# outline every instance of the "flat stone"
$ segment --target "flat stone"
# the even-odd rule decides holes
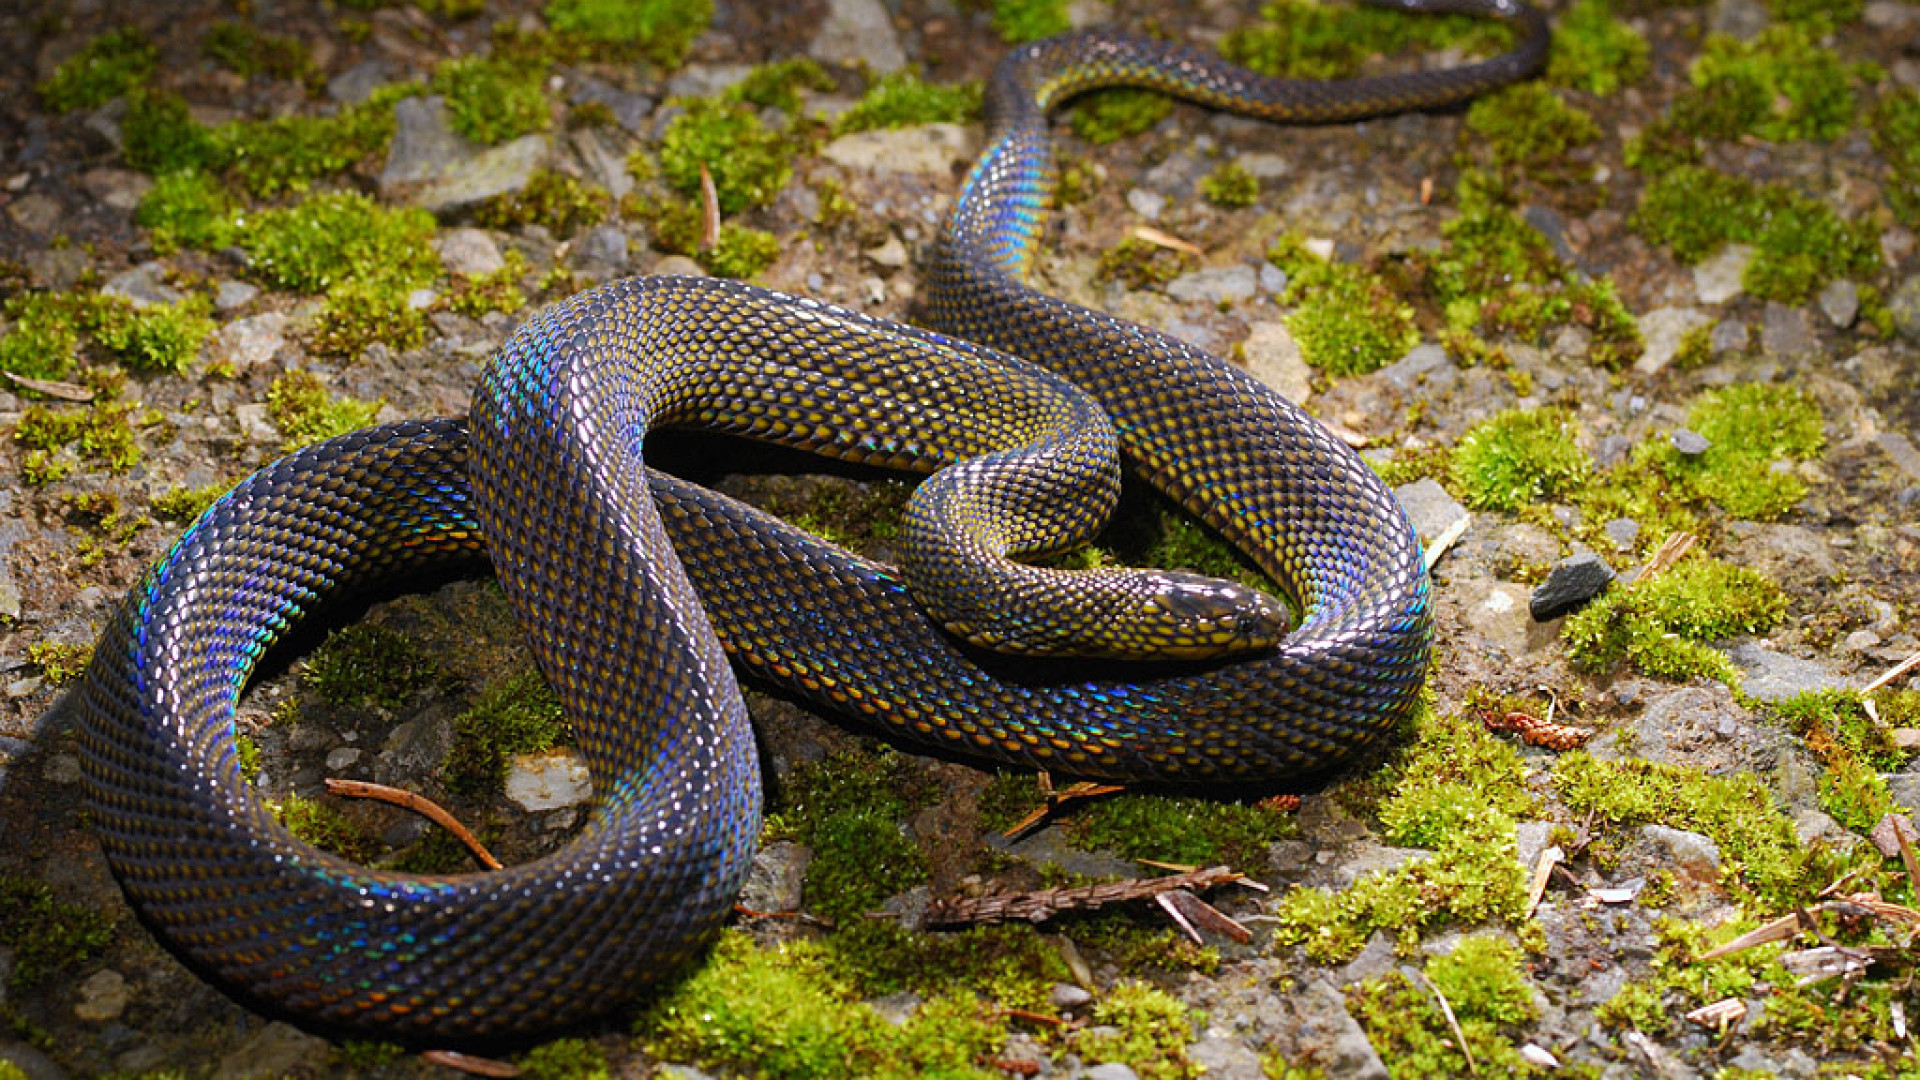
[[[1149,221],[1157,220],[1165,210],[1168,199],[1163,193],[1136,187],[1128,190],[1126,194],[1126,200],[1130,209],[1142,218]]]
[[[1244,263],[1232,266],[1208,268],[1181,275],[1168,282],[1164,290],[1174,299],[1183,302],[1217,304],[1243,302],[1254,298],[1258,290],[1258,279],[1253,267]]]
[[[451,273],[468,276],[477,276],[495,272],[505,267],[505,261],[491,233],[477,228],[464,227],[439,230],[434,239],[434,246],[445,268]]]
[[[1671,362],[1687,333],[1712,321],[1711,316],[1693,307],[1660,307],[1652,310],[1639,317],[1639,326],[1645,345],[1644,351],[1635,362],[1635,370],[1643,374],[1652,374],[1661,370]]]
[[[1088,1004],[1092,999],[1092,994],[1081,986],[1072,983],[1056,982],[1050,989],[1050,1001],[1059,1009],[1074,1009]]]
[[[905,267],[911,258],[906,247],[897,235],[889,233],[885,241],[879,245],[863,251],[863,255],[878,266],[890,269],[899,269]]]
[[[345,70],[328,81],[327,94],[335,100],[347,104],[358,104],[367,100],[374,90],[391,80],[390,67],[384,58],[374,57]]]
[[[907,57],[886,6],[878,0],[828,0],[826,15],[808,46],[808,56],[824,64],[855,66],[863,63],[876,73],[885,74],[897,71],[906,66]]]
[[[1870,833],[1870,839],[1885,858],[1895,858],[1900,856],[1902,838],[1910,849],[1920,848],[1920,828],[1916,828],[1912,819],[1903,815],[1890,813],[1883,816]]]
[[[24,230],[40,234],[48,234],[54,231],[64,214],[60,202],[43,192],[34,191],[7,204],[8,215]]]
[[[1744,321],[1734,318],[1726,318],[1715,324],[1710,334],[1710,350],[1716,357],[1732,353],[1745,353],[1750,347],[1751,330]]]
[[[740,896],[740,903],[747,908],[760,912],[781,913],[799,911],[802,900],[805,875],[812,856],[811,849],[793,842],[782,841],[768,844],[756,851],[748,877]]]
[[[1920,482],[1920,452],[1908,437],[1897,432],[1883,432],[1875,440],[1880,449],[1910,478]]]
[[[617,203],[634,189],[635,181],[623,158],[592,128],[579,128],[570,133],[569,140],[586,171],[589,179],[603,187]]]
[[[1186,1047],[1188,1060],[1199,1067],[1202,1073],[1211,1080],[1265,1080],[1266,1074],[1258,1055],[1231,1038],[1220,1035],[1209,1034]]]
[[[1729,244],[1693,268],[1696,295],[1700,303],[1713,305],[1724,304],[1741,294],[1744,272],[1755,256],[1755,250],[1751,245]]]
[[[528,135],[499,146],[483,147],[459,136],[452,128],[443,97],[435,95],[407,98],[395,104],[396,133],[378,183],[382,197],[437,212],[455,209],[520,189],[549,154],[549,145],[545,134]]]
[[[238,376],[258,365],[268,363],[286,341],[286,316],[279,312],[267,312],[257,315],[235,320],[221,327],[212,344],[212,356],[230,365]]]
[[[227,312],[243,307],[250,303],[258,296],[260,291],[258,287],[243,281],[229,279],[219,282],[216,288],[214,303],[217,310]]]
[[[1756,0],[1716,0],[1710,13],[1709,26],[1715,32],[1726,34],[1741,40],[1751,39],[1762,31],[1770,21],[1768,11]]]
[[[1819,349],[1808,312],[1801,308],[1769,301],[1762,324],[1761,341],[1762,351],[1767,356],[1789,360],[1813,356]]]
[[[137,207],[141,199],[153,186],[153,180],[145,174],[126,169],[102,167],[88,170],[79,177],[80,185],[103,204],[115,210],[130,212]]]
[[[716,95],[744,81],[753,70],[752,65],[729,63],[703,63],[689,65],[674,74],[666,86],[666,98],[699,97]]]
[[[1669,440],[1674,449],[1686,456],[1693,457],[1702,454],[1712,446],[1711,442],[1698,433],[1686,428],[1676,428],[1670,433]]]
[[[604,224],[590,230],[575,241],[569,253],[569,263],[598,281],[626,274],[630,255],[630,244],[626,231],[618,225]]]
[[[1533,620],[1545,622],[1576,610],[1596,596],[1614,580],[1615,572],[1600,556],[1592,552],[1582,552],[1568,557],[1557,564],[1529,596],[1529,610]]]
[[[1305,403],[1312,394],[1311,370],[1305,362],[1297,343],[1284,323],[1275,319],[1251,324],[1247,338],[1241,343],[1241,354],[1248,372],[1267,386],[1297,404]]]
[[[237,1048],[222,1058],[212,1080],[263,1080],[284,1075],[309,1062],[327,1060],[331,1046],[325,1040],[306,1034],[284,1022],[273,1022],[256,1032]]]
[[[1640,838],[1660,853],[1658,861],[1663,865],[1677,870],[1696,884],[1709,885],[1718,882],[1722,856],[1716,842],[1703,834],[1650,823],[1639,830]]]
[[[606,107],[620,127],[631,133],[640,134],[655,105],[655,100],[647,95],[623,90],[602,80],[582,73],[568,71],[566,75],[570,88],[569,99],[572,104],[597,103]]]
[[[26,263],[36,282],[56,290],[66,289],[74,285],[89,266],[89,257],[82,248],[70,245],[63,247],[46,247],[30,250],[26,256]]]
[[[592,798],[591,776],[582,759],[571,751],[555,750],[542,753],[520,754],[511,756],[505,787],[507,797],[526,811],[538,812],[582,805]]]
[[[101,293],[125,298],[137,307],[145,307],[178,303],[185,296],[164,281],[165,266],[157,261],[149,261],[122,272],[109,279],[101,288]]]
[[[1631,550],[1641,530],[1640,523],[1630,518],[1618,518],[1606,522],[1602,527],[1609,540],[1621,551]]]
[[[906,173],[947,178],[956,164],[970,162],[977,154],[977,136],[969,129],[957,124],[937,123],[904,128],[860,132],[838,137],[821,149],[822,156],[846,168],[881,173]]]
[[[1429,544],[1469,515],[1469,511],[1433,479],[1425,478],[1394,489],[1394,495],[1408,515],[1422,544]]]
[[[74,1007],[74,1013],[80,1019],[91,1022],[102,1022],[116,1019],[121,1016],[130,1000],[130,991],[124,978],[118,971],[108,968],[93,973],[79,985],[79,1000]]]
[[[1907,277],[1895,290],[1887,302],[1898,334],[1911,344],[1920,345],[1920,274],[1915,274]]]
[[[1817,300],[1822,310],[1834,326],[1843,329],[1852,325],[1857,317],[1860,306],[1858,286],[1848,279],[1837,279],[1827,283],[1818,294]]]
[[[1740,641],[1722,649],[1742,675],[1742,690],[1761,701],[1771,703],[1812,691],[1848,688],[1849,682],[1817,662],[1805,660],[1765,648],[1752,641]]]
[[[1084,1080],[1139,1080],[1137,1072],[1128,1064],[1117,1062],[1106,1062],[1087,1068],[1081,1075]]]
[[[677,255],[670,255],[657,260],[650,269],[650,273],[657,276],[679,276],[702,277],[707,276],[705,270],[695,261],[685,256]]]

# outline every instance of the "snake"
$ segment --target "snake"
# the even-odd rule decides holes
[[[1102,86],[1143,86],[1224,110],[1290,123],[1326,123],[1453,104],[1535,72],[1549,45],[1545,18],[1518,0],[1395,0],[1386,7],[1490,16],[1514,27],[1511,51],[1453,68],[1325,82],[1253,75],[1207,51],[1114,30],[1076,31],[1013,49],[986,86],[986,143],[933,247],[916,328],[729,280],[645,276],[596,287],[529,317],[491,359],[468,416],[402,422],[347,434],[268,463],[211,505],[131,589],[106,626],[78,691],[78,734],[93,823],[108,863],[140,921],[190,968],[245,1005],[323,1033],[440,1048],[515,1042],[598,1018],[685,968],[719,929],[751,864],[763,804],[758,759],[735,668],[917,745],[1079,777],[1211,784],[1293,777],[1334,767],[1381,740],[1416,707],[1433,643],[1430,583],[1409,521],[1379,477],[1328,428],[1245,372],[1171,336],[1041,294],[1022,283],[1039,242],[1054,176],[1047,115],[1063,100]],[[592,814],[559,850],[496,873],[417,875],[360,867],[295,839],[242,775],[235,708],[261,658],[296,626],[362,589],[490,562],[569,718],[594,783]],[[850,554],[748,506],[644,465],[644,433],[669,424],[708,427],[886,466],[938,471],[914,494],[900,567]],[[1095,530],[1119,483],[1115,451],[1132,471],[1215,530],[1269,576],[1290,603],[1264,606],[1210,579],[1123,570],[1091,583],[1028,558]],[[1027,602],[1077,605],[1077,627],[1055,633]]]

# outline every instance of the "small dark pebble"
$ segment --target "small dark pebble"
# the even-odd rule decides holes
[[[1544,622],[1576,610],[1594,597],[1614,579],[1616,573],[1598,554],[1583,552],[1562,560],[1530,595],[1529,608],[1534,620]]]

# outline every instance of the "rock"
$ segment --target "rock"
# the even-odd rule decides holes
[[[344,104],[358,104],[367,100],[375,89],[391,81],[390,67],[383,58],[375,57],[355,65],[330,79],[327,84],[327,92],[330,97]]]
[[[1769,772],[1778,765],[1783,737],[1779,731],[1756,724],[1752,716],[1732,699],[1732,692],[1718,683],[1702,683],[1659,692],[1624,732],[1634,748],[1633,756],[1693,767],[1714,775],[1734,771]],[[1598,735],[1589,746],[1598,757],[1619,756],[1613,732]]]
[[[1655,861],[1660,865],[1677,871],[1697,885],[1710,886],[1718,882],[1722,856],[1717,844],[1710,838],[1699,833],[1656,824],[1641,826],[1638,837],[1656,851]]]
[[[1729,529],[1728,557],[1737,564],[1750,568],[1787,586],[1822,591],[1840,572],[1840,566],[1823,532],[1792,524],[1734,522]]]
[[[451,273],[468,276],[477,276],[495,272],[505,267],[505,260],[491,234],[479,228],[462,227],[441,230],[436,233],[433,244],[445,268]]]
[[[144,174],[126,169],[102,167],[88,170],[79,177],[80,185],[102,203],[112,209],[127,212],[133,211],[153,184],[152,179]]]
[[[909,252],[897,235],[889,233],[885,241],[879,245],[864,251],[864,256],[878,266],[889,269],[899,269],[905,267],[910,259]]]
[[[260,1029],[238,1047],[223,1057],[213,1075],[213,1080],[265,1080],[292,1072],[305,1063],[329,1060],[330,1046],[325,1040],[306,1034],[284,1022],[273,1022]]]
[[[125,298],[138,307],[178,303],[185,297],[166,283],[164,279],[165,266],[157,261],[149,261],[113,276],[101,288],[102,293]]]
[[[1423,343],[1412,348],[1405,357],[1380,371],[1379,375],[1398,389],[1410,390],[1423,384],[1432,373],[1447,368],[1451,361],[1443,347],[1433,343]]]
[[[1617,518],[1607,522],[1601,527],[1609,540],[1621,551],[1631,551],[1641,529],[1640,523],[1630,518]]]
[[[1693,268],[1696,295],[1700,303],[1714,305],[1726,303],[1741,294],[1744,272],[1756,253],[1751,245],[1729,244]]]
[[[1424,478],[1394,489],[1394,495],[1408,515],[1422,544],[1428,544],[1469,516],[1467,509],[1450,495],[1432,478]]]
[[[1242,302],[1252,299],[1258,292],[1258,281],[1254,268],[1245,264],[1224,267],[1208,268],[1181,275],[1168,282],[1164,289],[1173,299],[1190,303],[1202,302],[1215,305]]]
[[[214,303],[217,310],[227,312],[243,307],[252,302],[259,294],[259,288],[247,282],[229,279],[220,281],[216,289]]]
[[[1241,354],[1248,372],[1270,388],[1297,404],[1306,402],[1312,393],[1311,370],[1305,362],[1297,343],[1283,322],[1274,320],[1251,323],[1247,337],[1241,344]]]
[[[576,753],[566,750],[554,750],[541,753],[517,754],[511,757],[505,785],[507,797],[528,812],[537,812],[581,805],[592,798],[591,776],[584,763]]]
[[[662,1080],[715,1080],[712,1075],[694,1067],[677,1064],[661,1064],[654,1074]]]
[[[82,248],[72,245],[63,247],[37,247],[29,251],[25,261],[36,282],[56,290],[67,289],[74,285],[89,266],[89,258]]]
[[[655,105],[654,99],[643,94],[626,91],[604,81],[582,73],[569,71],[564,74],[570,86],[569,100],[572,104],[597,103],[606,107],[620,127],[633,134],[640,134]]]
[[[17,225],[28,232],[45,235],[55,231],[64,214],[59,202],[44,192],[34,191],[7,204],[7,212]]]
[[[756,851],[750,871],[740,896],[740,905],[756,911],[772,913],[794,912],[800,910],[803,896],[804,878],[812,856],[811,849],[797,843],[782,841],[766,845]]]
[[[1920,274],[1915,274],[1907,277],[1892,294],[1888,301],[1888,308],[1899,335],[1911,344],[1920,345]]]
[[[1920,481],[1920,452],[1905,435],[1895,432],[1886,432],[1880,434],[1875,440],[1880,449],[1912,480]]]
[[[1118,1062],[1108,1062],[1092,1066],[1081,1073],[1083,1080],[1138,1080],[1138,1074],[1131,1066]]]
[[[878,0],[828,0],[826,15],[808,46],[808,56],[824,64],[852,66],[863,64],[878,74],[892,73],[906,66],[907,58],[886,6]]]
[[[624,275],[627,271],[630,257],[630,244],[625,230],[617,224],[603,224],[590,230],[574,242],[569,254],[569,263],[586,276],[599,281]]]
[[[1857,317],[1860,306],[1858,286],[1848,279],[1835,279],[1822,288],[1817,298],[1820,307],[1834,326],[1843,329],[1852,325]]]
[[[1615,578],[1615,572],[1600,556],[1592,552],[1583,552],[1568,557],[1556,565],[1545,580],[1534,589],[1529,599],[1529,611],[1535,621],[1545,622],[1572,612],[1600,593]]]
[[[96,972],[83,981],[78,988],[80,997],[74,1008],[75,1015],[86,1022],[102,1022],[119,1018],[129,1002],[130,992],[124,977],[114,969],[107,968]]]
[[[883,173],[905,173],[947,178],[956,165],[971,161],[977,153],[977,138],[968,128],[953,124],[937,123],[904,128],[860,132],[838,137],[821,149],[821,156],[846,168]]]
[[[1050,1001],[1058,1008],[1065,1010],[1078,1008],[1087,1004],[1092,1000],[1091,992],[1073,983],[1054,983],[1050,991]]]
[[[704,268],[690,258],[679,255],[670,255],[657,260],[650,269],[651,274],[659,276],[685,276],[702,277],[707,276]]]
[[[1350,985],[1383,976],[1398,963],[1391,940],[1383,931],[1375,931],[1369,937],[1362,950],[1341,968],[1338,977],[1341,985]]]
[[[1761,337],[1762,352],[1767,356],[1785,360],[1805,358],[1818,352],[1818,344],[1808,314],[1804,309],[1769,301],[1765,311]]]
[[[569,141],[587,174],[587,178],[603,187],[617,203],[634,189],[635,181],[623,158],[608,145],[593,128],[580,128],[570,132]]]
[[[1167,197],[1158,192],[1136,187],[1128,190],[1126,200],[1130,209],[1142,218],[1149,221],[1157,220],[1164,211],[1167,204]]]
[[[257,365],[269,363],[285,341],[286,316],[279,312],[267,312],[235,320],[221,327],[212,342],[211,351],[214,358],[229,365],[236,375],[243,375]]]
[[[752,71],[752,65],[731,63],[703,63],[689,65],[676,73],[668,82],[665,93],[667,99],[710,96],[719,94],[743,81]]]
[[[1390,1075],[1370,1043],[1365,1032],[1347,1011],[1345,999],[1338,989],[1323,981],[1316,981],[1285,999],[1295,1015],[1292,1023],[1277,1033],[1273,1049],[1290,1062],[1316,1066],[1328,1076],[1351,1080],[1389,1080]]]
[[[523,187],[537,167],[547,158],[549,147],[545,134],[528,135],[499,146],[483,147],[461,137],[451,127],[444,99],[437,95],[403,99],[395,105],[396,132],[378,184],[382,197],[437,212],[461,208]]]
[[[1870,837],[1876,849],[1886,858],[1896,858],[1901,856],[1901,840],[1903,837],[1909,849],[1920,849],[1920,828],[1916,828],[1912,819],[1906,816],[1891,813],[1884,816],[1871,831]]]
[[[1229,1037],[1210,1033],[1187,1047],[1187,1057],[1209,1080],[1264,1080],[1266,1074],[1259,1056]]]
[[[1470,586],[1478,591],[1479,599],[1466,608],[1464,615],[1469,627],[1484,639],[1483,644],[1511,659],[1529,651],[1528,629],[1530,621],[1527,590],[1521,585],[1500,581],[1480,580]]]
[[[1726,34],[1742,40],[1753,38],[1765,28],[1769,21],[1768,11],[1756,0],[1715,0],[1708,25],[1715,32]]]
[[[1670,434],[1670,444],[1682,454],[1691,457],[1698,456],[1711,447],[1711,443],[1703,436],[1689,429],[1676,427]]]
[[[1670,363],[1687,333],[1712,321],[1711,316],[1694,308],[1662,307],[1650,311],[1640,317],[1639,327],[1645,343],[1644,351],[1635,363],[1635,370],[1643,374],[1654,374]]]
[[[1743,641],[1721,648],[1741,673],[1743,691],[1764,702],[1776,702],[1806,692],[1829,689],[1845,689],[1850,683],[1817,662],[1797,658],[1765,648],[1751,641]]]
[[[1713,355],[1722,356],[1731,353],[1745,353],[1750,347],[1750,331],[1746,323],[1738,319],[1726,318],[1715,324],[1710,336],[1710,349]]]

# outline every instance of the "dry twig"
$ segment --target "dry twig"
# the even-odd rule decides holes
[[[1015,893],[994,893],[971,897],[956,897],[933,901],[924,913],[927,926],[951,926],[1019,920],[1037,923],[1069,910],[1095,910],[1110,904],[1159,896],[1179,890],[1196,891],[1227,883],[1251,884],[1245,876],[1222,866],[1151,878]],[[1247,934],[1246,928],[1214,910],[1212,916],[1202,917],[1212,926],[1214,915]],[[1183,927],[1198,938],[1191,925]]]
[[[718,244],[721,226],[721,217],[716,188],[707,164],[700,162],[700,179],[702,203],[702,237],[699,250],[706,251]]]
[[[502,870],[502,865],[471,832],[448,812],[432,801],[415,793],[371,782],[328,778],[324,782],[329,793],[353,798],[369,798],[399,806],[423,815],[445,829],[463,843],[478,861],[491,870]]]
[[[1131,235],[1153,245],[1199,257],[1204,256],[1204,250],[1191,242],[1150,226],[1136,225],[1131,231]]]
[[[1477,1066],[1463,1032],[1446,997],[1423,971],[1416,971],[1416,975],[1437,1000],[1445,1018],[1466,1061],[1470,1073],[1478,1075]]]

